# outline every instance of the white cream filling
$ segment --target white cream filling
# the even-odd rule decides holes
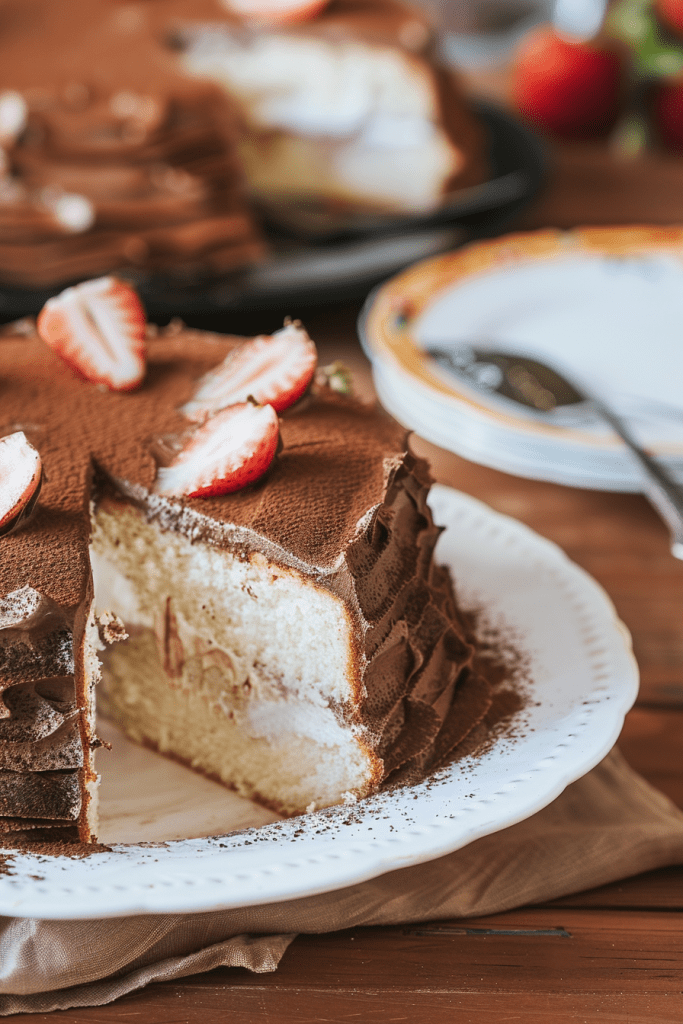
[[[304,736],[325,747],[343,747],[348,743],[349,727],[342,728],[330,708],[316,707],[296,701],[282,699],[278,701],[264,701],[247,709],[245,728],[249,736],[267,738],[272,745],[287,745],[289,735]]]
[[[283,33],[261,34],[242,38],[222,30],[208,30],[197,35],[182,58],[187,72],[218,81],[242,106],[242,114],[257,136],[244,144],[258,148],[247,165],[259,165],[256,184],[259,191],[298,195],[307,187],[318,195],[328,194],[342,198],[357,195],[363,202],[396,204],[412,209],[429,208],[443,191],[446,181],[461,167],[462,159],[439,124],[438,103],[432,79],[402,51],[348,40],[335,42]],[[298,157],[286,140],[259,142],[259,135],[275,131],[296,137],[294,146],[304,144]],[[307,174],[303,164],[308,160],[316,173]],[[318,158],[314,155],[316,144],[325,146]]]

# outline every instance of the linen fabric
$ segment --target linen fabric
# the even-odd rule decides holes
[[[0,918],[0,1015],[102,1005],[155,981],[170,980],[224,966],[239,966],[258,972],[274,971],[296,933],[318,933],[365,925],[385,925],[484,915],[581,891],[661,866],[683,863],[683,813],[628,766],[616,748],[594,770],[568,787],[553,803],[525,821],[478,840],[454,853],[330,893],[274,904],[198,914],[146,915],[88,921],[59,921],[12,918]]]

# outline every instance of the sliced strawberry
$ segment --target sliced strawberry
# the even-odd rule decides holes
[[[135,388],[143,379],[145,372],[145,313],[137,293],[130,285],[112,276],[107,276],[68,288],[58,295],[48,300],[37,319],[37,329],[40,336],[90,382],[104,385],[112,390],[129,390]]]
[[[271,336],[258,336],[233,349],[220,365],[202,378],[193,398],[181,409],[188,418],[198,421],[229,405],[245,402],[250,396],[260,405],[270,404],[279,413],[294,403],[304,394],[314,375],[317,363],[317,353],[315,345],[303,328],[295,323],[291,323]]]
[[[205,497],[225,494],[241,489],[263,475],[272,462],[277,450],[279,438],[279,424],[276,412],[271,405],[259,406],[250,402],[233,405],[218,413],[195,430],[181,451],[167,467],[159,467],[155,489],[158,494],[197,497]]]
[[[10,532],[30,515],[37,501],[42,483],[42,465],[39,453],[28,441],[24,433],[19,431],[0,439],[0,536]]]
[[[238,13],[247,19],[264,24],[279,24],[294,23],[313,19],[327,6],[328,0],[230,0],[229,6]]]

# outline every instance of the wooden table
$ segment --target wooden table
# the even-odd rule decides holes
[[[276,973],[256,976],[242,969],[222,969],[174,983],[159,984],[105,1007],[22,1017],[26,1021],[110,1022],[134,1020],[215,1024],[351,1022],[386,1024],[481,1024],[494,1020],[567,1024],[681,1024],[683,1013],[683,869],[671,868],[549,903],[464,923],[451,920],[419,926],[361,929],[294,940]],[[555,542],[604,586],[631,632],[643,679],[640,700],[628,717],[619,745],[630,763],[683,808],[683,564],[669,555],[666,531],[643,497],[577,490],[517,478],[477,466],[418,441],[417,448],[431,458],[436,478],[484,500],[497,510],[515,516]],[[653,158],[639,163],[621,163],[600,146],[553,150],[554,173],[547,189],[524,217],[519,227],[568,226],[581,223],[683,222],[683,160]],[[343,354],[367,388],[369,371],[355,340],[353,308],[314,312],[307,320],[312,334],[321,342],[323,358]],[[569,941],[538,933],[559,927],[570,933]],[[463,931],[486,927],[487,935]]]

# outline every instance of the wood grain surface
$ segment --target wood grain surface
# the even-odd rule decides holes
[[[23,1016],[24,1021],[106,1022],[127,1021],[214,1024],[346,1022],[432,1024],[489,1024],[495,1021],[575,1024],[680,1024],[683,1017],[683,870],[673,867],[586,893],[488,918],[388,928],[370,928],[296,939],[277,972],[266,976],[225,968],[176,983],[158,984],[106,1007]],[[683,564],[669,554],[665,529],[643,497],[578,490],[524,480],[478,466],[419,441],[416,447],[430,457],[437,479],[483,499],[499,511],[516,517],[558,544],[604,586],[631,632],[642,675],[641,699],[628,718],[619,745],[631,764],[683,808]],[[553,174],[544,193],[525,215],[519,227],[608,223],[683,221],[683,160],[654,157],[626,164],[599,146],[553,149]],[[353,332],[356,309],[347,307],[309,313],[306,323],[321,345],[323,359],[343,354],[364,390],[370,390],[368,369]]]

